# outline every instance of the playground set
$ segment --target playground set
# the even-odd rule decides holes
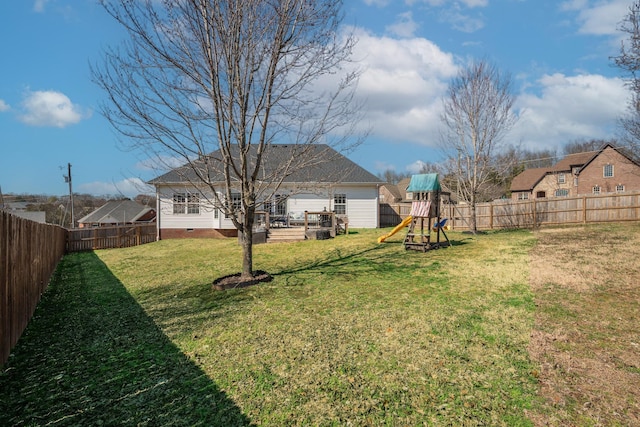
[[[442,191],[437,174],[420,174],[412,176],[407,191],[413,194],[412,208],[409,216],[388,233],[378,238],[378,243],[382,243],[388,238],[394,235],[408,226],[409,228],[404,240],[405,250],[419,250],[425,252],[429,250],[450,246],[450,242],[445,232],[447,219],[440,219],[440,199]]]

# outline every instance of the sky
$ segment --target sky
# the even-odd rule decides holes
[[[416,173],[423,164],[442,161],[439,145],[442,104],[450,80],[472,60],[485,59],[512,76],[516,98],[513,111],[519,120],[503,142],[526,149],[561,151],[562,146],[573,141],[616,138],[618,117],[625,112],[629,93],[610,58],[618,54],[622,35],[617,29],[632,0],[344,0],[344,22],[359,39],[353,51],[362,72],[355,97],[362,103],[362,128],[369,131],[366,141],[347,157],[376,175],[390,169],[398,173]],[[157,175],[140,152],[123,150],[119,137],[99,111],[105,95],[91,79],[90,66],[100,63],[104,50],[121,42],[126,35],[95,0],[4,0],[0,2],[0,188],[3,193],[63,195],[70,191],[64,177],[71,163],[73,193],[129,196],[151,191],[143,184]]]

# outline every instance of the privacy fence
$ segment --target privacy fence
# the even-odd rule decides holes
[[[157,236],[156,227],[156,223],[150,224],[122,226],[86,228],[69,230],[67,248],[67,252],[74,252],[98,249],[117,248],[131,247],[155,241]]]
[[[18,340],[33,314],[42,294],[46,288],[58,262],[66,252],[73,252],[97,249],[128,247],[156,241],[156,224],[68,230],[54,225],[42,224],[14,216],[4,211],[0,212],[0,366],[6,362],[11,350]]]
[[[574,197],[559,197],[519,201],[503,200],[478,204],[476,208],[477,229],[483,230],[517,228],[531,228],[541,226],[631,221],[640,221],[640,193],[621,193],[619,194],[593,195],[586,195]],[[442,204],[441,209],[441,218],[448,218],[448,224],[455,230],[468,230],[471,210],[468,205]],[[411,208],[411,202],[392,205],[381,205],[380,214],[381,226],[389,226],[396,225],[409,215]]]
[[[0,364],[4,364],[8,358],[11,350],[27,325],[40,299],[58,262],[65,253],[67,230],[57,226],[39,223],[17,217],[5,212],[0,211]]]

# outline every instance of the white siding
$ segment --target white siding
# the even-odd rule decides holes
[[[334,194],[346,194],[346,213],[349,219],[349,226],[356,228],[378,228],[378,188],[375,186],[341,186],[330,189],[326,189],[323,194],[298,194],[289,198],[288,203],[288,212],[296,213],[306,211],[304,210],[317,212],[325,210],[330,211],[334,210],[334,202],[333,198]]]
[[[349,227],[358,228],[378,228],[378,190],[377,185],[343,185],[336,187],[323,186],[312,193],[291,195],[287,202],[287,213],[302,213],[306,211],[317,212],[325,210],[330,211],[334,210],[334,194],[346,194],[346,213],[349,219]],[[166,187],[158,188],[159,200],[160,229],[173,228],[183,228],[204,229],[208,228],[221,229],[233,229],[234,227],[230,219],[225,219],[223,213],[219,212],[218,219],[214,218],[214,209],[202,198],[199,214],[173,214],[173,193],[182,192],[189,190]],[[287,188],[282,188],[281,194],[288,194]]]
[[[358,228],[378,228],[378,190],[376,186],[372,187],[357,187],[345,188],[342,192],[340,188],[336,189],[335,193],[341,193],[346,194],[347,214],[349,221],[349,227]]]
[[[165,229],[206,229],[219,228],[214,221],[214,212],[212,206],[207,203],[206,199],[201,198],[200,203],[200,214],[173,214],[173,194],[181,192],[190,191],[184,188],[183,189],[169,188],[158,188],[159,202],[160,228]]]

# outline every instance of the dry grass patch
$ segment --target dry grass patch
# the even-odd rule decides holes
[[[553,233],[543,230],[537,233],[539,243],[532,253],[531,270],[531,281],[536,297],[537,311],[536,328],[532,336],[531,351],[535,360],[541,364],[540,378],[542,395],[546,398],[546,404],[534,417],[539,425],[640,425],[640,336],[638,330],[640,311],[640,224],[625,224],[556,229]]]

